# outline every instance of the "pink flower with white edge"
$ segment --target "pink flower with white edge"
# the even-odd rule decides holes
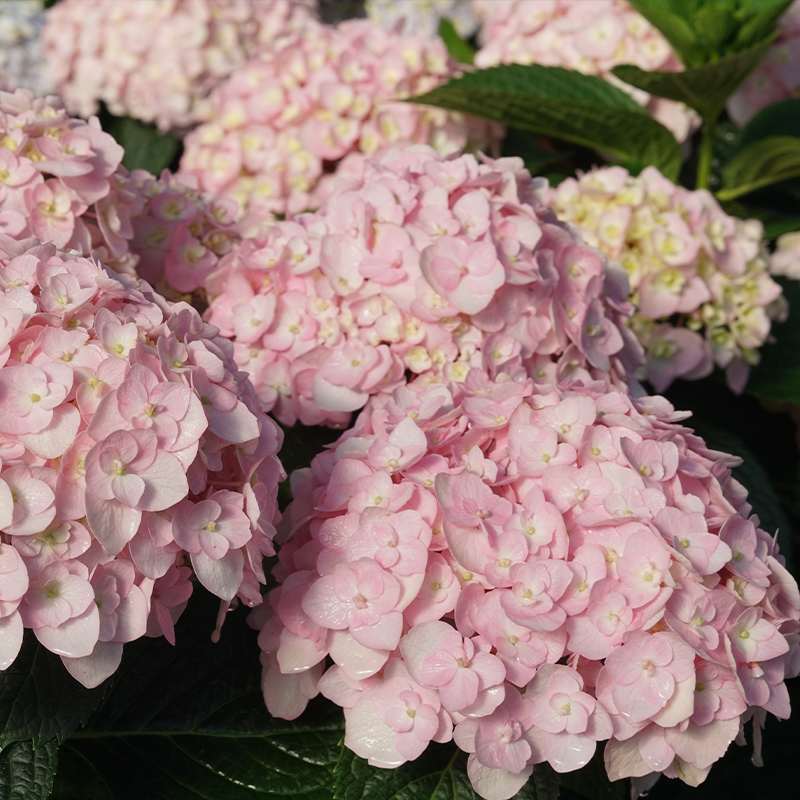
[[[530,701],[513,688],[509,688],[507,698],[490,715],[479,719],[465,719],[458,724],[454,732],[454,738],[459,747],[470,754],[467,767],[468,774],[474,790],[486,800],[509,800],[524,786],[534,769],[528,762],[532,753],[527,736],[532,724],[532,709]]]
[[[450,712],[463,711],[474,704],[482,692],[502,683],[505,673],[505,668],[497,657],[476,649],[471,639],[465,639],[454,629],[444,622],[432,621],[415,626],[401,641],[400,650],[411,675],[422,685],[438,688],[444,707]]]
[[[29,586],[28,574],[25,563],[12,544],[0,544],[0,670],[6,670],[17,657],[22,643],[24,628],[21,617],[17,609],[21,600],[28,590]]]
[[[365,688],[346,715],[351,722],[346,745],[374,766],[395,767],[420,756],[430,741],[448,742],[452,735],[452,722],[442,709],[438,693],[434,690],[425,688],[411,679],[399,660],[392,659],[385,668],[383,681],[373,688]]]
[[[533,681],[529,684],[525,695],[532,703],[531,717],[533,724],[527,735],[532,747],[532,763],[548,762],[558,772],[569,772],[586,765],[595,753],[596,742],[610,737],[612,733],[611,721],[606,711],[596,699],[584,691],[584,682],[579,673],[566,666],[548,664],[539,669]]]
[[[371,558],[359,558],[350,565],[338,564],[330,575],[321,576],[311,587],[303,600],[303,609],[317,624],[336,630],[349,629],[356,641],[364,646],[391,651],[397,646],[402,628],[402,616],[395,608],[400,596],[400,586],[396,579]]]
[[[241,548],[250,541],[251,533],[251,522],[244,513],[242,495],[225,490],[214,493],[207,499],[193,505],[187,501],[179,505],[173,518],[173,534],[178,545],[190,554],[193,567],[201,583],[210,591],[225,600],[232,600],[242,582],[244,557]]]
[[[94,600],[94,592],[88,580],[88,570],[81,562],[72,562],[68,565],[57,562],[44,567],[38,574],[31,576],[29,588],[19,607],[24,626],[32,628],[40,642],[52,652],[69,657],[82,657],[90,654],[99,637],[99,612]]]
[[[681,682],[690,681],[693,685],[695,680],[693,651],[672,633],[637,633],[628,636],[622,647],[614,650],[606,659],[605,667],[613,683],[612,694],[619,713],[631,723],[641,722],[652,717],[667,705]]]
[[[15,242],[0,235],[0,307],[17,311],[2,318],[12,323],[0,371],[0,405],[16,425],[0,425],[0,588],[0,621],[4,643],[0,657],[7,666],[16,656],[24,627],[31,628],[42,645],[61,656],[69,673],[87,687],[97,686],[118,668],[124,644],[145,635],[164,635],[174,643],[174,625],[193,590],[184,561],[193,562],[197,577],[227,604],[237,598],[250,605],[260,601],[259,582],[265,581],[260,558],[272,553],[277,485],[283,474],[276,456],[282,438],[277,427],[258,411],[253,388],[237,368],[228,348],[188,305],[168,303],[143,282],[115,273],[98,262],[32,239]],[[70,170],[72,188],[87,199],[101,190],[85,168]],[[187,530],[181,508],[200,508],[201,525]],[[81,152],[85,143],[67,140]],[[52,159],[62,151],[47,150]]]
[[[329,195],[317,212],[266,224],[258,214],[239,225],[246,237],[232,247],[210,274],[197,270],[196,281],[212,299],[205,318],[234,340],[235,359],[253,376],[264,409],[273,411],[283,423],[343,425],[374,393],[388,393],[407,382],[406,374],[462,383],[473,369],[486,369],[491,375],[528,373],[537,383],[567,376],[573,380],[599,378],[627,387],[643,355],[623,323],[632,313],[624,274],[556,221],[542,206],[544,186],[513,161],[440,154],[423,145],[388,151],[379,157],[349,156],[329,185]],[[520,386],[515,381],[494,385],[490,392],[468,398],[464,410],[473,426],[502,428],[520,402]],[[541,451],[529,461],[570,459],[572,440],[579,437],[583,408],[567,400],[559,425],[574,425],[572,435],[542,431]],[[503,248],[520,236],[526,245],[510,259]],[[433,212],[447,218],[430,227]],[[545,275],[538,265],[547,262],[554,271]]]
[[[775,540],[757,527],[744,493],[729,473],[737,460],[711,450],[679,421],[685,417],[662,398],[634,398],[600,381],[540,385],[520,373],[491,376],[474,367],[463,382],[420,379],[370,399],[353,428],[292,479],[294,499],[287,513],[291,536],[279,550],[275,589],[252,618],[263,651],[265,700],[269,709],[294,719],[317,689],[345,709],[345,744],[373,764],[389,769],[421,754],[432,737],[434,717],[455,724],[455,744],[470,754],[467,770],[475,790],[487,800],[506,800],[523,788],[535,763],[547,761],[559,772],[583,768],[604,739],[607,770],[613,778],[662,773],[696,785],[726,750],[746,715],[770,712],[784,719],[789,710],[785,679],[795,673],[792,645],[800,616],[800,592],[777,554]],[[528,454],[524,443],[549,431],[571,456],[565,463],[534,474],[521,467]],[[387,442],[413,429],[426,439],[412,459],[391,464]],[[490,415],[514,399],[503,422]],[[335,666],[322,670],[328,654]]]

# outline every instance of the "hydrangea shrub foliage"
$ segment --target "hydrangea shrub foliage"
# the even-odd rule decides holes
[[[430,0],[392,3],[339,0],[62,0],[0,3],[0,422],[0,797],[18,800],[289,800],[524,800],[709,799],[795,792],[800,615],[797,581],[800,453],[800,244],[800,102],[795,95],[797,4],[787,0]]]

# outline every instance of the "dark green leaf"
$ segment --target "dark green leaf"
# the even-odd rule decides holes
[[[472,65],[474,61],[475,51],[473,47],[459,35],[453,23],[448,18],[441,18],[438,28],[438,33],[444,42],[447,49],[452,58],[458,63]]]
[[[34,749],[30,741],[16,742],[10,745],[0,753],[0,797],[4,800],[43,800],[51,794],[58,757],[57,755],[58,745],[52,740]]]
[[[764,238],[768,240],[773,240],[784,234],[800,230],[800,218],[790,218],[788,219],[775,219],[764,223]]]
[[[471,786],[466,769],[468,755],[451,743],[447,745],[431,744],[419,758],[396,769],[382,769],[373,767],[343,746],[340,758],[334,770],[334,800],[481,800]],[[520,792],[515,796],[516,800],[558,800],[558,779],[547,764],[534,766],[534,773]]]
[[[728,55],[750,49],[770,38],[781,15],[793,0],[630,0],[632,6],[662,32],[686,67],[696,67],[714,62]]]
[[[666,38],[684,65],[689,66],[705,63],[705,52],[702,46],[697,40],[697,36],[691,19],[683,14],[683,3],[670,0],[666,2],[654,3],[644,0],[629,0],[630,4],[656,27]]]
[[[555,67],[510,64],[469,73],[412,100],[498,121],[511,127],[559,139],[607,153],[623,161],[656,166],[668,177],[676,179],[681,163],[680,149],[672,134],[623,92],[602,79]]]
[[[719,200],[730,200],[775,183],[800,176],[800,138],[789,136],[772,136],[757,141],[741,149],[723,169],[722,174],[724,188],[717,193]]]
[[[104,784],[112,800],[263,800],[297,796],[310,800],[331,800],[332,769],[338,756],[342,722],[341,711],[325,706],[312,718],[289,722],[272,719],[265,709],[260,688],[259,650],[255,632],[246,625],[247,608],[229,613],[218,645],[209,641],[219,602],[196,591],[188,610],[176,628],[177,646],[173,648],[164,639],[142,640],[129,647],[114,686],[85,729],[74,734],[62,748],[71,757],[81,757]]]
[[[741,132],[737,150],[760,140],[774,136],[783,136],[800,137],[800,99],[791,99],[782,102],[767,106],[750,119]]]
[[[160,133],[154,125],[148,125],[131,118],[118,118],[112,117],[108,120],[104,120],[104,128],[124,149],[123,165],[128,169],[145,169],[157,176],[174,161],[181,147],[180,141],[172,135]]]
[[[800,283],[791,280],[779,279],[789,304],[789,317],[787,321],[773,326],[771,333],[776,341],[764,345],[761,349],[761,360],[758,366],[754,367],[746,388],[748,393],[766,399],[779,402],[800,403],[800,323]]]
[[[12,665],[0,675],[0,748],[16,741],[29,740],[37,747],[50,740],[64,741],[78,726],[86,721],[105,693],[104,685],[92,690],[87,690],[71,677],[58,657],[40,646],[31,631],[27,630],[20,653]]]
[[[556,150],[547,138],[533,136],[529,133],[512,128],[508,128],[503,143],[503,154],[522,158],[527,169],[534,175],[542,175],[545,167],[567,160],[574,154],[575,150]]]
[[[728,99],[762,60],[771,46],[771,39],[746,50],[729,55],[713,63],[705,64],[680,72],[668,71],[647,72],[634,65],[620,65],[612,70],[613,74],[627,83],[655,95],[684,103],[697,111],[703,119],[715,120]]]
[[[558,776],[560,785],[580,795],[588,800],[625,800],[626,794],[626,782],[622,780],[612,782],[608,778],[604,763],[602,746],[599,746],[591,762],[581,769],[576,771],[562,774]]]

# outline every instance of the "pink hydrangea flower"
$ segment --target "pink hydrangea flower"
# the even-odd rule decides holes
[[[60,655],[69,673],[87,687],[97,686],[118,668],[124,644],[145,635],[163,635],[174,643],[174,625],[192,591],[190,563],[198,580],[227,605],[234,600],[253,605],[260,602],[259,582],[265,582],[261,556],[272,553],[277,488],[282,472],[276,454],[282,439],[279,428],[260,411],[252,387],[231,358],[230,346],[186,304],[171,304],[142,281],[115,273],[101,263],[32,239],[17,241],[0,234],[0,300],[6,335],[0,378],[0,661],[5,669],[17,655],[25,628],[30,628],[45,647]]]
[[[349,20],[334,27],[308,23],[299,31],[276,42],[273,48],[263,49],[210,95],[207,121],[188,135],[180,169],[197,177],[203,190],[234,199],[255,218],[267,212],[293,213],[318,206],[327,193],[326,166],[352,152],[372,154],[382,147],[404,143],[426,143],[445,153],[486,146],[496,126],[446,111],[398,102],[426,91],[458,73],[441,40],[384,29],[369,20]],[[385,245],[397,248],[396,241]]]
[[[135,211],[136,197],[126,197],[117,183],[126,172],[121,165],[123,150],[109,134],[103,132],[95,116],[88,121],[69,117],[60,98],[55,96],[37,97],[28,89],[18,89],[14,92],[0,91],[0,232],[21,239],[32,236],[88,255],[92,249],[120,250],[126,232],[124,222],[130,207]],[[108,217],[112,203],[117,225]]]
[[[754,220],[738,220],[724,213],[714,198],[705,190],[691,191],[670,182],[651,166],[634,178],[622,167],[605,167],[590,172],[576,179],[568,178],[551,191],[549,199],[559,218],[575,224],[586,241],[623,265],[630,281],[630,299],[638,307],[629,324],[647,352],[647,365],[642,374],[658,392],[665,390],[678,376],[690,380],[706,376],[716,366],[726,370],[727,383],[735,392],[742,392],[752,365],[758,363],[758,350],[768,338],[771,321],[785,317],[786,310],[780,286],[770,278],[761,222]],[[770,269],[779,274],[790,274],[791,250],[779,251],[772,258]]]
[[[479,160],[470,155],[442,157],[426,146],[414,146],[373,159],[352,156],[339,168],[328,199],[317,213],[262,225],[256,236],[240,241],[206,278],[201,269],[194,276],[212,298],[205,318],[234,340],[236,362],[252,376],[263,405],[284,423],[343,425],[373,394],[390,391],[405,382],[406,372],[424,377],[464,382],[472,369],[531,375],[538,381],[600,377],[625,386],[641,359],[637,343],[623,325],[630,313],[624,276],[541,207],[541,181],[533,181],[517,159]],[[539,436],[523,468],[528,472],[571,458],[572,440],[580,436],[581,409],[569,401]],[[522,399],[514,384],[502,384],[466,402],[470,424],[484,428],[502,427]],[[573,436],[557,438],[563,425],[574,426]],[[415,401],[404,395],[403,406]]]
[[[48,9],[43,42],[49,76],[72,112],[84,116],[96,113],[101,100],[114,114],[156,123],[161,130],[186,127],[197,121],[209,92],[261,48],[308,23],[314,17],[314,0],[184,0],[166,5],[153,0],[118,0],[112,6],[105,2],[66,0],[64,7]],[[94,34],[89,38],[83,33],[90,28]]]
[[[601,744],[611,779],[663,774],[697,785],[724,753],[749,715],[771,713],[783,719],[790,713],[785,678],[793,676],[800,593],[783,564],[773,538],[760,528],[730,470],[737,460],[711,450],[679,421],[685,417],[662,398],[634,397],[603,381],[538,383],[523,372],[490,374],[475,366],[460,383],[422,378],[370,398],[351,429],[293,478],[294,500],[287,511],[286,536],[273,572],[278,584],[250,619],[260,631],[265,702],[272,714],[295,719],[318,690],[345,710],[345,744],[374,765],[390,769],[420,756],[430,741],[453,739],[468,755],[468,774],[476,792],[486,800],[507,800],[522,789],[536,765],[546,761],[559,773],[583,768]],[[425,442],[407,460],[385,444],[420,436]],[[531,462],[552,451],[560,464],[534,470]],[[555,446],[531,452],[530,444],[555,436]]]
[[[794,1],[783,14],[778,23],[778,35],[766,56],[742,85],[729,99],[726,108],[732,119],[740,126],[744,126],[752,116],[766,106],[797,96],[798,82],[797,74],[798,42],[800,35],[800,3]]]

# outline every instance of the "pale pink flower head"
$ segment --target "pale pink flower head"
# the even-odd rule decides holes
[[[30,628],[43,646],[61,657],[70,674],[89,688],[100,684],[119,666],[123,645],[149,633],[174,640],[174,625],[191,591],[189,562],[197,579],[227,603],[237,598],[251,605],[260,601],[259,583],[266,581],[260,559],[274,552],[277,483],[283,476],[277,454],[282,439],[279,429],[258,408],[255,391],[233,361],[231,349],[187,304],[171,304],[142,281],[113,272],[99,261],[29,239],[17,242],[0,236],[0,308],[8,335],[0,369],[0,612],[0,663],[8,667],[17,655],[24,628]],[[79,191],[92,193],[88,182]]]
[[[247,0],[234,4],[212,0],[191,3],[185,0],[165,6],[153,0],[123,0],[111,6],[102,2],[69,0],[64,8],[48,10],[43,42],[49,75],[72,112],[85,116],[95,113],[102,100],[116,116],[131,116],[146,122],[155,122],[161,130],[187,127],[198,120],[208,93],[260,48],[306,24],[313,18],[314,4],[311,0]],[[89,28],[95,33],[89,41],[82,33]]]
[[[624,275],[541,207],[544,184],[531,178],[516,161],[464,155],[441,156],[425,145],[393,149],[378,157],[348,156],[328,186],[328,197],[316,213],[298,215],[292,220],[266,222],[255,212],[239,226],[252,235],[233,245],[210,274],[187,271],[212,299],[205,319],[235,341],[235,361],[252,375],[264,408],[286,423],[343,425],[374,393],[389,393],[407,382],[407,374],[455,383],[466,382],[471,369],[485,369],[491,376],[527,374],[537,381],[602,379],[621,386],[636,385],[635,373],[644,355],[625,325],[632,312]],[[528,472],[571,457],[572,440],[580,437],[583,410],[569,400],[537,442]],[[502,427],[520,401],[520,386],[513,380],[469,399],[465,407],[470,424],[483,428]],[[573,427],[572,435],[562,433],[564,424]]]
[[[318,206],[329,192],[327,166],[351,153],[373,154],[383,148],[404,144],[426,143],[447,154],[460,150],[484,148],[497,136],[493,125],[446,111],[427,109],[398,101],[420,94],[456,75],[457,68],[440,40],[419,34],[384,29],[369,20],[348,20],[332,27],[308,22],[292,34],[281,38],[270,48],[263,48],[211,94],[204,123],[187,136],[181,170],[197,177],[203,190],[238,201],[243,209],[259,216],[265,212],[294,213]]]
[[[707,190],[693,191],[673,184],[651,166],[635,178],[619,167],[603,167],[562,182],[547,198],[560,219],[574,223],[586,241],[623,266],[630,286],[626,290],[637,309],[629,324],[647,353],[647,364],[641,374],[661,393],[677,378],[692,380],[707,376],[715,366],[725,370],[729,386],[738,393],[746,383],[750,366],[758,362],[757,351],[767,340],[771,323],[786,316],[780,287],[768,273],[792,275],[793,252],[790,238],[769,258],[763,242],[763,226],[757,220],[738,220],[726,214]],[[590,324],[596,332],[595,342],[604,341],[603,324],[593,320]],[[587,338],[586,353],[592,352]]]
[[[685,417],[661,397],[633,397],[602,382],[535,383],[522,371],[494,376],[474,366],[461,381],[418,379],[370,399],[352,427],[292,478],[293,501],[287,510],[287,529],[293,531],[278,553],[275,587],[250,620],[260,631],[266,703],[272,712],[293,720],[318,690],[345,710],[345,744],[376,767],[391,768],[421,756],[430,741],[453,739],[469,756],[467,770],[474,789],[486,800],[508,800],[525,785],[535,764],[547,762],[560,773],[584,768],[604,740],[608,774],[614,778],[657,772],[696,783],[726,751],[746,714],[770,712],[784,719],[789,712],[785,678],[793,674],[793,643],[800,613],[800,596],[772,537],[760,529],[731,471],[737,460],[710,449],[679,421]],[[552,434],[561,464],[532,469],[531,445]],[[390,442],[413,441],[420,450],[407,460]]]

